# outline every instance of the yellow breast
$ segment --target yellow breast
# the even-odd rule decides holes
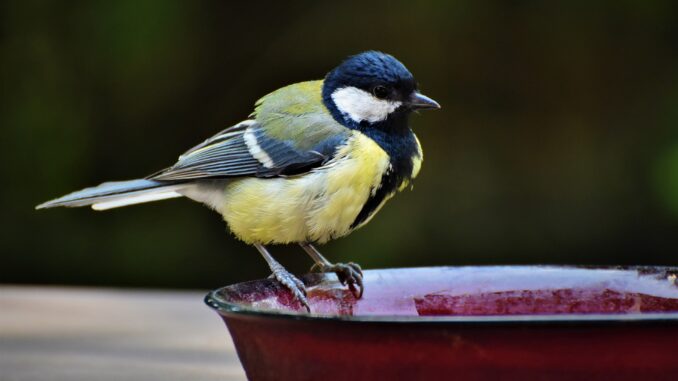
[[[389,156],[376,143],[358,131],[354,131],[345,146],[341,148],[335,157],[325,165],[302,175],[284,178],[248,178],[236,180],[227,186],[224,199],[224,205],[219,209],[230,228],[236,236],[247,243],[280,244],[299,242],[315,242],[322,243],[348,234],[355,219],[371,194],[376,190],[389,166]]]

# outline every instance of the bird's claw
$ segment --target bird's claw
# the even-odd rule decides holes
[[[306,295],[306,289],[304,283],[299,279],[292,274],[285,270],[281,268],[275,271],[272,275],[278,281],[289,290],[290,290],[294,298],[300,302],[306,309],[310,314],[311,310]]]
[[[362,297],[364,289],[363,280],[363,273],[361,267],[356,263],[351,262],[347,263],[339,263],[326,265],[317,263],[312,266],[311,271],[313,271],[325,273],[332,272],[336,273],[338,279],[342,285],[348,285],[349,289],[356,299],[360,299]]]

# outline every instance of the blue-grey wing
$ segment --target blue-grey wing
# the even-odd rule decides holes
[[[323,164],[333,157],[337,147],[344,143],[348,136],[348,130],[318,138],[309,145],[307,141],[303,149],[294,141],[269,136],[260,123],[254,120],[247,120],[225,130],[189,150],[180,156],[176,164],[147,178],[160,181],[174,181],[245,176],[268,177],[295,175],[306,172]]]

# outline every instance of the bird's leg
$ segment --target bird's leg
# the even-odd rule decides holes
[[[361,298],[364,290],[363,279],[363,273],[361,268],[357,263],[350,262],[346,264],[342,263],[331,264],[314,246],[308,243],[299,244],[313,260],[315,263],[311,269],[312,271],[327,272],[335,272],[341,284],[347,284],[352,293],[357,299]]]
[[[304,305],[308,312],[311,311],[306,295],[306,291],[304,283],[286,270],[281,264],[274,259],[263,245],[259,244],[254,244],[254,245],[267,262],[272,272],[272,276],[288,289],[290,290],[295,298]]]

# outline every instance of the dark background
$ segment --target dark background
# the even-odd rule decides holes
[[[188,200],[180,199],[99,213],[86,208],[33,211],[35,204],[102,181],[142,177],[173,163],[179,153],[220,130],[245,118],[257,98],[288,83],[320,78],[343,58],[367,49],[383,50],[400,58],[416,76],[424,93],[441,102],[443,110],[415,115],[411,122],[424,147],[425,161],[414,191],[398,195],[366,228],[321,248],[331,260],[354,260],[368,267],[517,263],[634,264],[678,264],[678,7],[674,1],[548,2],[422,1],[382,2],[246,2],[100,1],[19,1],[1,3],[0,39],[2,96],[0,153],[1,173],[0,282],[208,288],[268,275],[268,269],[255,250],[234,240],[217,214]],[[305,272],[312,263],[298,247],[272,247],[273,253],[294,272]]]

